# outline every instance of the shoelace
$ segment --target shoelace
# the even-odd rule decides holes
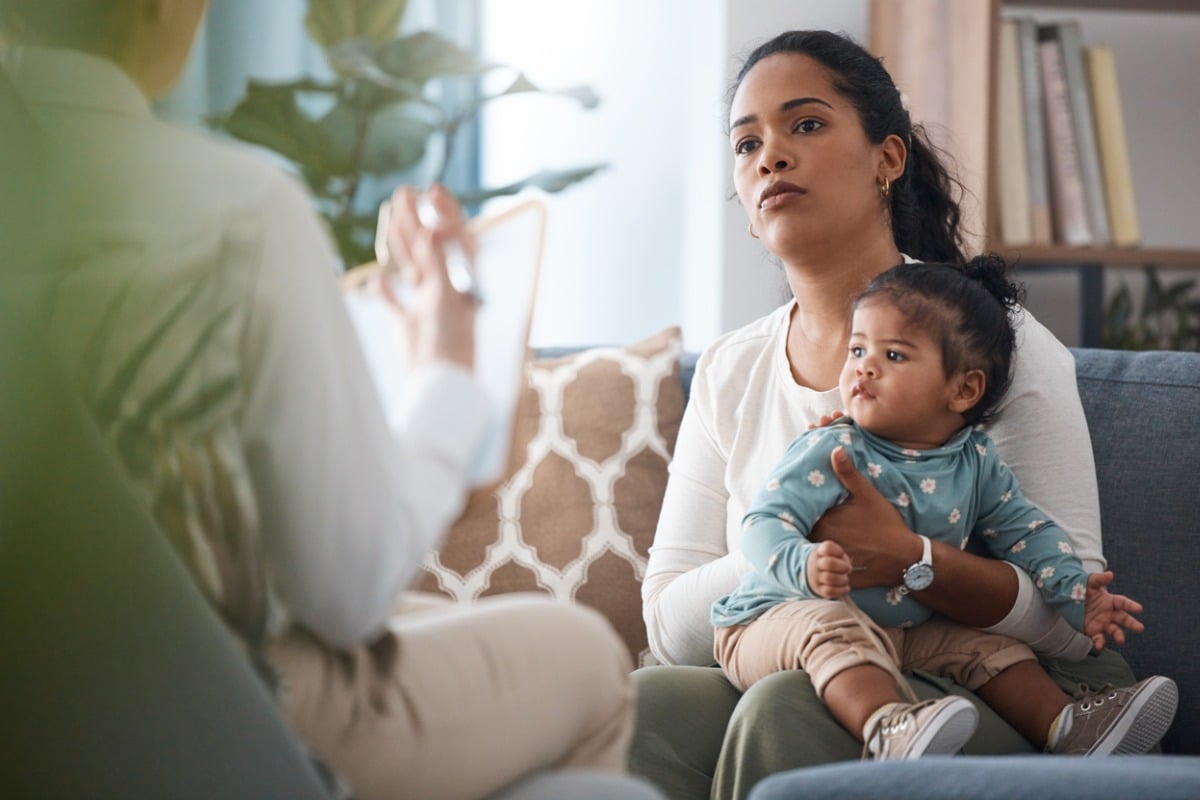
[[[1072,698],[1081,712],[1088,712],[1094,707],[1102,706],[1107,701],[1117,699],[1116,687],[1110,683],[1104,684],[1099,690],[1091,690],[1085,683],[1078,683]]]
[[[879,719],[871,738],[879,734],[881,746],[884,741],[883,737],[888,733],[901,731],[910,725],[916,725],[916,715],[918,711],[937,702],[936,698],[898,707]],[[870,738],[866,738],[859,760],[867,760],[871,758],[869,747]]]

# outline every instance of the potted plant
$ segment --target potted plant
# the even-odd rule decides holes
[[[510,95],[532,92],[564,96],[589,109],[599,104],[596,94],[587,86],[551,91],[537,86],[517,72],[501,90],[483,93],[483,78],[511,68],[476,56],[429,30],[405,35],[398,33],[408,0],[309,0],[305,24],[310,37],[321,47],[333,74],[328,80],[308,76],[285,82],[249,81],[245,96],[228,114],[211,119],[212,125],[238,138],[272,150],[294,164],[314,194],[321,212],[329,224],[346,267],[371,261],[378,203],[399,183],[443,183],[458,134],[485,104]],[[597,172],[604,165],[590,165],[571,169],[542,171],[501,187],[449,186],[467,207],[532,186],[554,193]],[[453,81],[470,81],[465,99],[451,100],[443,89]]]
[[[1200,301],[1195,294],[1197,281],[1189,277],[1164,284],[1153,267],[1143,269],[1145,280],[1140,306],[1136,309],[1132,293],[1124,282],[1110,298],[1106,309],[1104,331],[1104,346],[1115,349],[1200,351]]]

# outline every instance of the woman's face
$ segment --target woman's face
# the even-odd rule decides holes
[[[791,253],[801,257],[823,242],[837,246],[861,236],[868,226],[879,224],[883,211],[880,187],[884,164],[883,148],[869,142],[853,105],[834,90],[827,70],[811,57],[792,53],[778,53],[763,59],[750,70],[736,91],[731,107],[730,142],[733,152],[735,190],[757,234],[771,251],[786,259]]]

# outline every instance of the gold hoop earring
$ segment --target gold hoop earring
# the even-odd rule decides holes
[[[881,195],[885,198],[889,197],[890,191],[890,179],[884,176],[882,184],[880,184]]]
[[[756,233],[753,226],[753,223],[749,223],[748,230],[749,230],[749,234],[752,238],[759,239],[760,237]]]

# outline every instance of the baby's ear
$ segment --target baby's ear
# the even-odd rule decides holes
[[[986,388],[986,376],[982,370],[974,369],[961,374],[953,380],[949,403],[949,410],[955,413],[965,413],[978,404]]]

